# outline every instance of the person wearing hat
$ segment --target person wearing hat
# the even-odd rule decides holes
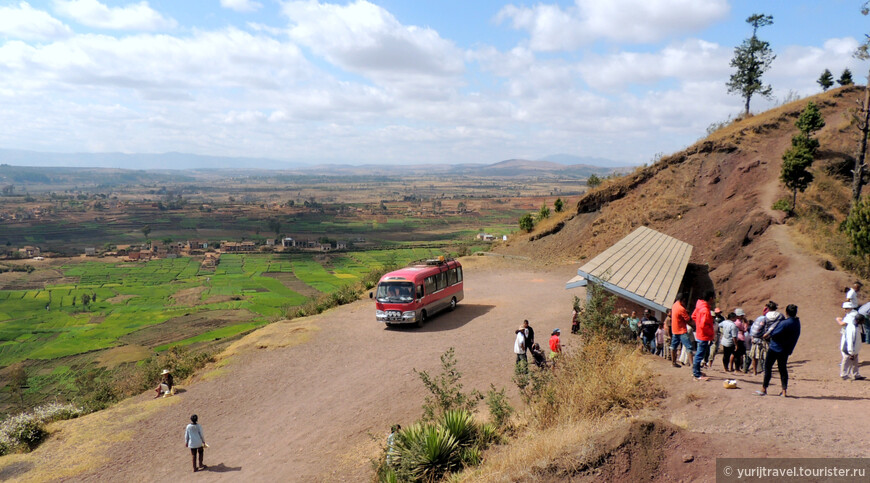
[[[171,391],[174,384],[173,377],[168,369],[164,369],[161,373],[162,378],[156,389],[156,394],[155,399],[162,395],[167,396],[171,394]]]
[[[560,355],[562,351],[562,347],[560,339],[560,329],[556,327],[553,331],[549,340],[549,346],[551,351],[549,357],[555,362],[556,358]]]
[[[860,363],[859,365],[858,356],[860,349],[860,331],[859,324],[863,325],[864,317],[854,310],[850,301],[843,304],[844,310],[852,310],[846,317],[837,319],[838,323],[842,320],[845,322],[840,343],[840,348],[842,357],[840,373],[840,377],[845,380],[851,376],[857,381],[865,378],[859,374]]]

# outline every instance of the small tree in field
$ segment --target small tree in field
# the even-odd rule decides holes
[[[852,73],[847,67],[842,73],[840,77],[836,82],[841,86],[853,85]]]
[[[562,212],[563,208],[564,208],[564,204],[561,198],[557,198],[554,203],[554,208],[556,213]]]
[[[870,255],[870,199],[866,196],[855,203],[843,224],[842,228],[849,237],[853,248],[853,252],[860,255]]]
[[[524,230],[527,232],[531,232],[534,228],[535,223],[533,218],[531,214],[524,214],[519,220],[519,225],[520,229]]]
[[[823,91],[827,91],[831,87],[832,87],[834,83],[832,74],[829,69],[825,69],[823,73],[822,73],[817,81],[818,84],[822,87]]]
[[[548,219],[551,213],[549,207],[547,207],[545,203],[540,209],[538,213],[538,221],[541,221],[545,219]]]

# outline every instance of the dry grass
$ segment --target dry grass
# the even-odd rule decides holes
[[[290,347],[302,344],[308,341],[313,333],[319,329],[310,318],[290,320],[284,320],[267,325],[230,344],[224,351],[217,356],[218,361],[231,357],[240,353],[257,349],[272,349]]]
[[[515,424],[517,437],[508,444],[490,451],[481,466],[455,476],[455,481],[514,481],[526,479],[534,480],[537,472],[559,458],[562,466],[581,465],[594,448],[590,442],[594,436],[611,430],[629,414],[648,408],[654,399],[661,393],[646,362],[634,348],[600,339],[589,339],[581,349],[565,355],[540,389],[534,394],[526,412],[519,416]]]
[[[653,378],[652,372],[634,347],[611,342],[602,338],[591,338],[577,351],[565,355],[553,373],[553,377],[532,400],[530,406],[535,424],[540,427],[549,427],[564,421],[574,422],[601,417],[613,413],[628,413],[642,408],[661,393]]]
[[[487,454],[483,464],[479,467],[468,470],[456,476],[453,481],[463,482],[536,480],[535,469],[544,466],[560,456],[570,455],[574,456],[579,466],[583,460],[583,455],[592,451],[590,442],[594,436],[612,429],[618,420],[614,418],[606,419],[588,420],[560,424],[550,428],[524,432],[508,445],[498,447]]]
[[[796,211],[798,216],[789,222],[797,231],[796,241],[803,247],[823,256],[840,269],[851,272],[865,279],[870,278],[870,266],[859,257],[851,253],[851,245],[847,235],[839,230],[839,226],[848,214],[851,197],[851,188],[841,181],[819,169],[814,169],[815,179],[805,193],[799,194]]]
[[[685,395],[685,399],[687,403],[690,403],[695,402],[705,397],[701,394],[690,392]]]
[[[126,363],[134,363],[152,356],[152,351],[143,346],[131,344],[133,345],[126,345],[110,349],[103,352],[98,356],[97,361],[98,365],[108,369],[112,369]]]
[[[105,451],[111,444],[133,440],[134,433],[130,428],[167,405],[181,402],[181,397],[140,402],[125,401],[109,409],[75,419],[53,423],[48,426],[51,437],[43,444],[31,453],[7,455],[0,459],[0,472],[8,471],[15,475],[15,468],[28,468],[26,473],[12,481],[33,482],[51,481],[74,478],[107,462],[113,456]]]

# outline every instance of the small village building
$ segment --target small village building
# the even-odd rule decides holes
[[[37,256],[41,254],[40,248],[32,246],[26,246],[17,250],[26,257],[31,258]]]
[[[251,252],[256,251],[257,248],[255,243],[250,241],[240,242],[234,242],[223,241],[221,244],[221,251],[227,253]]]
[[[273,239],[267,239],[266,242],[266,246],[274,246],[275,244],[275,240]]]
[[[293,238],[289,237],[285,237],[284,239],[283,237],[282,244],[284,248],[287,248],[296,247],[296,242]]]
[[[616,306],[623,311],[650,309],[661,322],[666,310],[671,307],[683,281],[693,247],[684,242],[644,226],[641,226],[612,246],[579,268],[578,275],[566,283],[566,289],[586,286],[593,284],[618,297]],[[587,290],[587,298],[592,294]]]
[[[346,250],[347,248],[347,242],[345,241],[337,241],[336,244],[336,249],[339,250]]]
[[[85,255],[88,256],[95,256],[96,254],[96,249],[93,247],[86,247],[85,250]]]
[[[495,241],[495,236],[491,234],[485,233],[479,233],[476,238],[479,240],[486,241],[490,242]]]

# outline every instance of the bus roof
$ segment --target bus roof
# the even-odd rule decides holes
[[[392,280],[399,281],[404,280],[413,281],[422,276],[423,277],[443,271],[451,268],[460,267],[461,265],[458,261],[450,260],[442,263],[430,265],[428,264],[422,264],[414,265],[387,273],[379,280],[382,282]]]

